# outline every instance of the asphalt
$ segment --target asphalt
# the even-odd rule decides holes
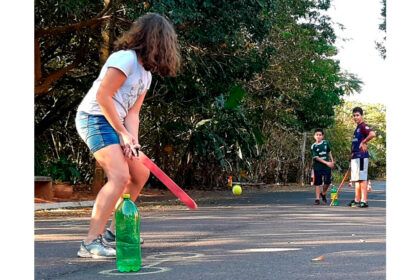
[[[78,258],[76,254],[82,240],[87,232],[89,224],[89,217],[67,216],[35,217],[35,279],[219,279],[291,279],[385,279],[386,269],[386,193],[385,182],[373,182],[373,191],[369,193],[369,208],[361,209],[344,206],[353,198],[353,190],[345,186],[340,194],[339,206],[313,205],[314,195],[312,190],[290,192],[280,191],[249,191],[243,186],[243,195],[234,197],[230,192],[226,192],[226,198],[199,204],[198,210],[192,211],[180,206],[171,206],[141,211],[141,235],[146,240],[142,248],[142,269],[135,273],[119,273],[113,260],[98,260]],[[322,257],[320,261],[313,260]]]

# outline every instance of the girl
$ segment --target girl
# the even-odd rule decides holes
[[[180,62],[179,47],[176,34],[172,25],[161,15],[150,13],[141,17],[131,26],[130,30],[121,36],[115,43],[115,52],[111,55],[103,66],[99,75],[78,108],[76,119],[76,127],[79,134],[104,170],[108,179],[98,194],[93,207],[89,230],[87,236],[83,241],[78,252],[78,257],[115,258],[116,252],[109,240],[115,242],[115,223],[112,219],[111,226],[105,231],[105,239],[102,235],[108,220],[123,193],[129,193],[134,202],[138,197],[149,176],[149,170],[140,163],[138,154],[133,155],[131,151],[140,147],[138,140],[139,113],[147,91],[151,83],[151,72],[163,76],[175,76],[179,70]]]

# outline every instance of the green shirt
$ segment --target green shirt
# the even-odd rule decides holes
[[[311,151],[313,158],[314,162],[313,169],[318,171],[319,170],[330,170],[331,168],[315,159],[318,157],[324,160],[329,162],[331,161],[329,155],[331,151],[331,147],[329,142],[325,140],[324,140],[320,143],[314,143],[311,147]]]

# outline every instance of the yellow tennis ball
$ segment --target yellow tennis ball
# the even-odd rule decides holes
[[[240,195],[242,193],[242,189],[240,185],[235,185],[234,187],[233,185],[232,191],[234,195]]]

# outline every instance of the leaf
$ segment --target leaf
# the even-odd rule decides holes
[[[233,86],[231,89],[229,98],[225,104],[225,108],[229,108],[231,109],[236,108],[241,104],[239,104],[240,102],[243,98],[245,94],[246,93],[244,89],[243,89],[239,86]]]
[[[236,144],[238,151],[238,157],[241,159],[243,159],[242,152],[240,147],[237,141],[236,140]]]
[[[291,37],[293,34],[289,32],[285,31],[283,33],[282,31],[282,36],[286,38],[289,37]]]
[[[197,128],[205,124],[206,123],[211,121],[213,119],[204,119],[202,120],[196,124],[196,128]]]
[[[320,256],[318,257],[311,260],[311,261],[315,262],[319,261],[323,261],[324,260],[324,256]]]
[[[257,143],[260,145],[264,144],[264,143],[261,131],[258,128],[254,127],[253,126],[252,131],[254,136]]]
[[[216,108],[224,108],[225,106],[225,99],[223,95],[219,95],[216,99],[214,103],[213,103]]]

